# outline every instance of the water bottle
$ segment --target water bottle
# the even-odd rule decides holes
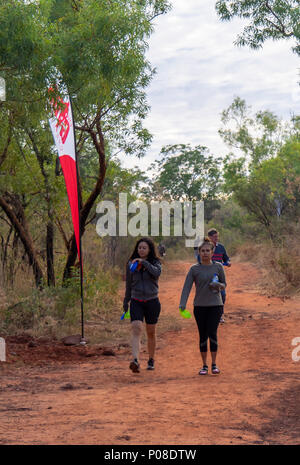
[[[219,283],[219,279],[217,274],[215,273],[212,280],[210,284],[210,287],[213,293],[218,293],[219,291],[219,287],[215,285],[218,283]]]
[[[191,316],[190,312],[186,309],[184,309],[180,307],[179,309],[180,311],[181,316],[184,318],[191,318]]]
[[[123,311],[123,312],[120,319],[122,320],[127,319],[131,318],[130,317],[130,312],[128,309],[127,311]]]
[[[214,283],[218,283],[219,281],[219,279],[217,273],[214,273],[214,275],[212,281]]]
[[[133,272],[137,269],[138,265],[138,261],[137,261],[133,263],[130,263],[130,267],[129,267],[131,272]]]

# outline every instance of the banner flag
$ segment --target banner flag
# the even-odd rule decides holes
[[[50,126],[58,153],[65,180],[66,186],[71,212],[79,260],[81,261],[79,213],[78,192],[77,166],[75,141],[72,111],[69,95],[63,98],[60,97],[55,101],[54,97],[51,101],[55,116],[49,119]],[[49,92],[54,91],[50,87]]]
[[[80,265],[81,303],[81,324],[82,328],[81,343],[85,345],[84,336],[83,294],[83,272],[81,246],[80,227],[79,198],[78,175],[78,171],[76,151],[76,143],[71,101],[68,95],[61,97],[56,95],[53,88],[49,88],[49,94],[54,93],[51,99],[51,103],[55,116],[49,119],[50,126],[58,153],[60,162],[64,176],[71,212],[75,237]]]

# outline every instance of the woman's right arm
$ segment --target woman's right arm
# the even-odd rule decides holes
[[[193,276],[192,268],[191,268],[188,273],[186,277],[184,285],[182,291],[180,301],[180,305],[178,306],[182,309],[185,309],[188,298],[194,281]]]
[[[127,311],[128,309],[128,304],[131,299],[131,282],[132,274],[130,271],[128,263],[126,266],[126,284],[125,295],[123,303],[123,307],[124,311]]]

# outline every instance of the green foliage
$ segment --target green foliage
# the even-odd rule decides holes
[[[247,170],[247,165],[254,165],[259,163],[263,160],[271,157],[275,155],[291,132],[296,132],[296,126],[293,118],[288,126],[283,124],[276,115],[269,111],[260,111],[253,115],[250,108],[243,99],[236,97],[233,102],[227,109],[222,112],[221,119],[223,126],[218,132],[228,146],[239,153],[242,152],[241,162]]]
[[[293,296],[300,293],[300,256],[298,244],[299,240],[300,223],[291,221],[282,228],[279,236],[275,244],[269,241],[263,240],[258,241],[256,237],[243,243],[239,248],[238,253],[240,259],[255,263],[259,267],[261,274],[260,284],[262,292],[277,296]]]
[[[272,241],[276,241],[285,222],[299,218],[299,168],[300,150],[299,141],[299,119],[296,115],[289,123],[284,125],[275,115],[268,111],[259,111],[253,117],[245,101],[236,97],[234,101],[222,114],[222,122],[224,126],[219,132],[229,147],[235,151],[230,153],[224,160],[224,190],[234,198],[240,206],[246,208],[251,218],[263,227]]]
[[[6,80],[6,102],[0,102],[0,163],[1,167],[0,193],[18,216],[16,205],[22,209],[21,216],[28,226],[26,234],[29,243],[36,247],[38,259],[44,256],[41,246],[46,237],[46,226],[57,227],[69,251],[72,230],[70,213],[63,176],[57,164],[57,157],[48,123],[50,112],[48,86],[65,90],[72,96],[81,181],[83,206],[90,199],[84,221],[89,222],[94,212],[93,203],[101,191],[107,168],[108,178],[104,185],[105,195],[113,197],[119,188],[130,190],[136,186],[142,174],[137,170],[130,172],[121,168],[117,161],[111,160],[111,153],[117,150],[142,156],[151,141],[151,135],[142,125],[148,109],[145,90],[155,72],[146,57],[148,40],[153,30],[152,19],[168,11],[170,6],[167,0],[105,0],[100,2],[96,0],[41,0],[34,2],[15,0],[0,0],[0,76]]]
[[[240,206],[232,197],[220,201],[218,209],[214,210],[210,218],[205,217],[205,232],[212,228],[216,228],[220,234],[220,242],[224,244],[229,255],[231,257],[237,253],[241,245],[250,238],[250,239],[254,236],[259,238],[259,233],[253,221],[245,208]]]
[[[14,0],[2,1],[0,3],[0,72],[7,85],[7,106],[14,102],[19,116],[27,121],[28,115],[38,112],[37,118],[48,120],[44,109],[48,106],[47,84],[54,86],[58,84],[66,86],[74,101],[75,120],[86,124],[93,121],[95,112],[100,111],[104,132],[109,140],[130,153],[142,154],[151,139],[149,133],[142,127],[141,122],[148,110],[144,89],[150,82],[153,72],[145,56],[147,41],[153,29],[151,19],[156,15],[166,12],[169,8],[168,1],[105,1],[87,0],[75,3],[69,0],[28,2]]]
[[[108,164],[105,182],[103,188],[101,197],[107,199],[111,199],[116,200],[119,193],[127,193],[130,201],[136,198],[137,193],[139,190],[142,182],[146,181],[146,176],[139,168],[127,169],[122,168],[121,163],[116,159],[111,159]]]
[[[300,55],[300,24],[299,20],[300,14],[299,0],[270,0],[266,1],[256,0],[218,0],[216,3],[216,10],[221,20],[229,21],[236,17],[249,20],[242,33],[237,37],[236,44],[240,46],[247,45],[255,49],[262,47],[265,41],[269,39],[275,40],[284,39],[292,39],[296,42],[296,46],[292,47],[294,52]]]
[[[81,316],[79,277],[74,269],[74,276],[68,280],[68,286],[64,287],[49,287],[42,290],[32,289],[20,300],[20,296],[12,295],[9,296],[9,301],[17,301],[1,307],[0,312],[0,331],[6,334],[9,334],[26,331],[36,335],[47,334],[51,336],[61,336],[66,334],[71,331],[79,331]],[[99,317],[103,313],[109,313],[113,307],[121,308],[118,295],[118,290],[119,280],[108,272],[101,270],[96,273],[86,270],[84,278],[84,312],[85,322],[92,318]]]
[[[201,146],[191,147],[190,145],[178,144],[176,145],[163,147],[161,151],[161,158],[155,161],[152,168],[157,174],[153,179],[151,188],[152,190],[151,195],[155,197],[160,196],[168,199],[184,201],[201,200],[209,200],[214,199],[219,192],[221,174],[220,170],[221,166],[221,158],[216,158],[210,154],[207,147]]]

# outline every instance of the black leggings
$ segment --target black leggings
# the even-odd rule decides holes
[[[200,339],[199,344],[200,352],[207,352],[207,343],[208,337],[210,340],[210,352],[217,352],[218,347],[217,336],[217,331],[220,320],[223,310],[223,306],[216,306],[208,307],[194,306],[194,315],[197,323]]]

